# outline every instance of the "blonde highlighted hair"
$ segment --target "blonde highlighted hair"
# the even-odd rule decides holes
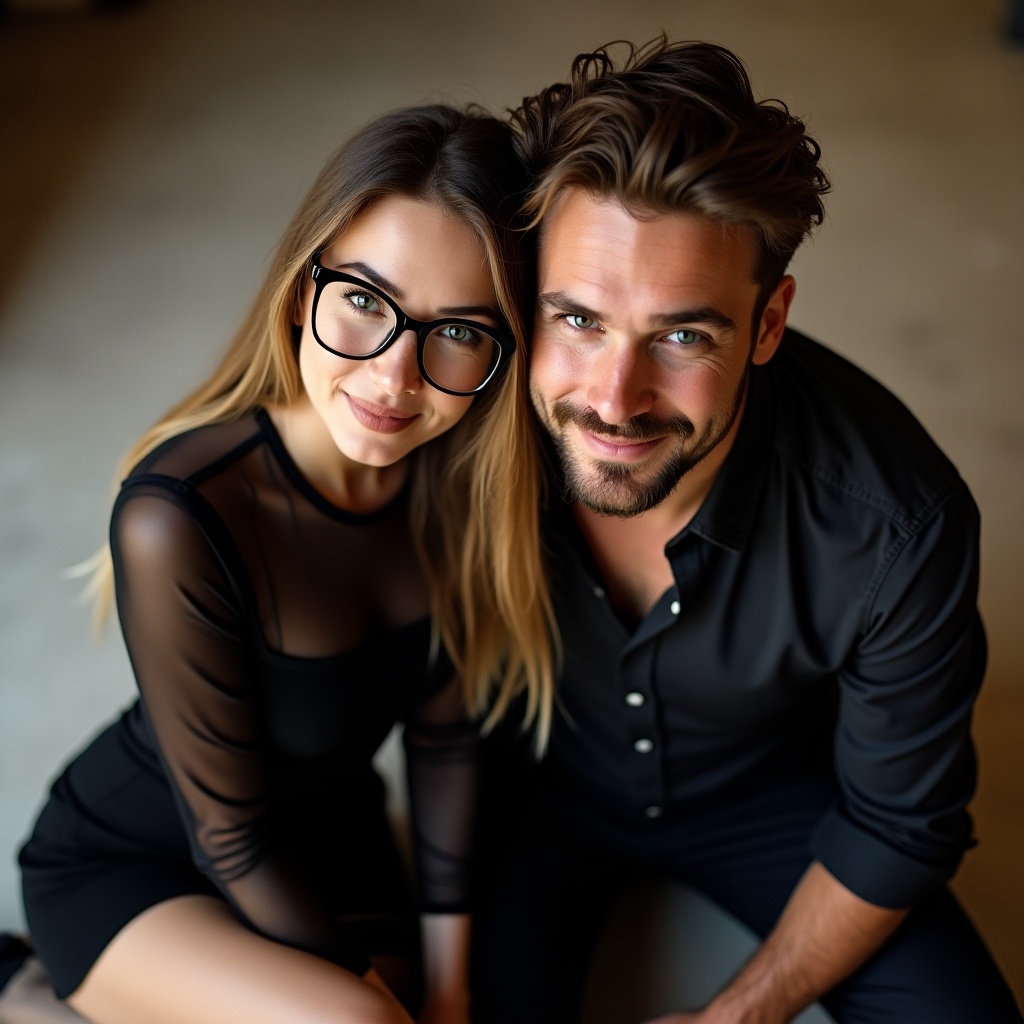
[[[531,302],[532,262],[517,212],[528,183],[505,124],[482,112],[432,105],[401,110],[380,117],[360,130],[329,159],[281,240],[262,288],[218,367],[209,378],[164,415],[124,456],[118,478],[123,478],[142,457],[173,436],[198,427],[239,418],[258,406],[289,404],[302,394],[292,325],[310,275],[312,259],[376,201],[394,195],[432,202],[469,224],[482,242],[499,306],[517,342],[517,351],[500,378],[478,397],[462,420],[451,430],[421,448],[414,459],[411,524],[429,584],[436,643],[443,643],[462,678],[467,708],[490,729],[520,694],[525,694],[525,725],[534,725],[537,750],[543,749],[550,731],[557,635],[543,569],[538,521],[540,475],[527,395],[525,325]],[[104,548],[91,560],[89,592],[94,598],[98,624],[106,618],[114,598],[110,548]]]

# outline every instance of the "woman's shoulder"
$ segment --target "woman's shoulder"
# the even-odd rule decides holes
[[[232,469],[241,466],[246,456],[266,441],[263,412],[259,409],[229,421],[204,425],[171,436],[142,458],[124,479],[112,510],[110,538],[116,568],[125,564],[175,577],[187,565],[199,572],[210,559],[228,548],[228,526],[223,520],[223,500],[210,500],[225,490],[229,493],[239,490]]]
[[[161,477],[169,482],[195,483],[239,460],[265,440],[262,425],[263,414],[260,409],[236,419],[200,426],[172,436],[144,456],[130,471],[124,480],[125,485]]]

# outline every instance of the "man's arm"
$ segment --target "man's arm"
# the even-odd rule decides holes
[[[774,930],[738,975],[705,1009],[695,1013],[673,1013],[648,1024],[784,1024],[856,969],[882,945],[905,918],[907,911],[882,908],[863,900],[837,881],[819,862],[812,863],[794,891]]]
[[[951,500],[905,545],[877,584],[859,649],[839,677],[840,703],[835,752],[837,776],[845,800],[825,815],[810,843],[813,862],[794,891],[773,931],[739,974],[702,1012],[661,1017],[656,1024],[782,1024],[844,979],[884,944],[906,915],[908,908],[950,878],[970,838],[970,821],[965,808],[974,790],[975,770],[969,731],[971,710],[985,664],[985,644],[977,613],[977,513],[965,490]]]

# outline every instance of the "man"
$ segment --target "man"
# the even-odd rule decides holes
[[[546,521],[564,663],[539,804],[529,825],[510,850],[483,928],[479,1020],[550,1024],[576,1021],[588,958],[617,887],[636,870],[676,877],[705,891],[765,939],[756,955],[708,1007],[661,1017],[660,1024],[786,1022],[819,997],[838,1021],[945,1022],[1020,1021],[1009,989],[945,885],[972,841],[967,806],[976,782],[968,720],[986,663],[985,640],[976,608],[979,517],[964,482],[908,411],[883,388],[844,360],[785,326],[796,283],[784,271],[796,246],[823,215],[821,197],[829,188],[816,144],[780,103],[755,103],[742,63],[720,46],[657,42],[616,67],[605,50],[576,59],[572,84],[548,88],[513,115],[524,153],[537,173],[528,209],[540,226],[538,297],[531,353],[531,392],[560,469]]]

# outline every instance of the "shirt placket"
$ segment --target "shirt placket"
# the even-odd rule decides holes
[[[634,791],[639,812],[648,821],[656,821],[664,816],[671,794],[670,755],[662,725],[664,718],[664,695],[671,689],[659,684],[666,669],[661,655],[664,634],[677,626],[687,600],[695,588],[701,565],[700,538],[686,534],[675,543],[669,556],[677,585],[665,594],[644,620],[625,646],[620,659],[620,689],[627,728],[624,733],[631,748],[629,759],[633,766]],[[669,671],[680,671],[677,665]]]

